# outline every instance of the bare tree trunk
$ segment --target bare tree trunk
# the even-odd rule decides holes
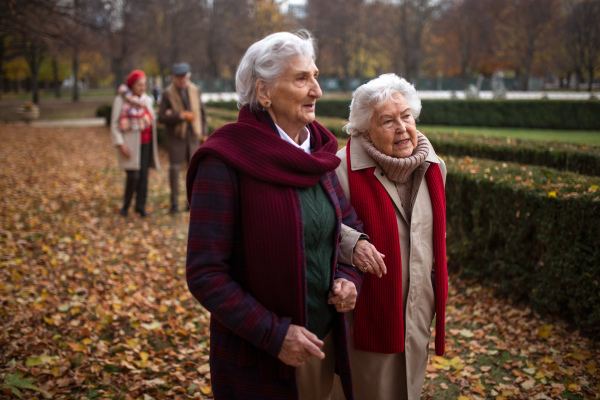
[[[73,77],[72,100],[74,102],[78,102],[79,100],[78,74],[79,70],[79,44],[76,42],[73,47],[73,56],[72,63]]]
[[[123,58],[121,57],[119,58],[113,58],[112,63],[113,67],[113,71],[115,75],[115,79],[114,83],[115,93],[116,93],[120,84],[124,82],[125,80],[124,74],[123,71]]]
[[[55,57],[54,59],[53,57],[52,61],[53,81],[55,98],[60,98],[61,96],[60,84],[59,80],[58,67],[58,63]]]
[[[43,53],[44,53],[41,43],[36,40],[33,40],[28,43],[26,57],[26,59],[32,74],[32,100],[34,104],[39,104],[39,69],[44,57]]]
[[[0,99],[2,98],[2,94],[4,90],[4,78],[3,69],[4,59],[6,51],[5,52],[6,48],[4,40],[5,36],[4,34],[0,34]]]

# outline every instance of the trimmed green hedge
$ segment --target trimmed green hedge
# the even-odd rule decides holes
[[[230,110],[234,110],[239,111],[238,107],[237,106],[237,101],[209,101],[204,103],[206,107],[216,108],[220,108]]]
[[[422,100],[423,107],[419,120],[419,124],[434,125],[467,126],[508,127],[577,130],[600,130],[600,101],[520,100],[489,101],[485,100]],[[350,99],[322,99],[317,102],[317,115],[348,119]]]
[[[591,100],[577,101],[542,100],[505,100],[501,101],[473,100],[422,100],[423,107],[419,120],[420,124],[433,125],[505,127],[576,130],[600,130],[600,101]],[[348,118],[350,99],[320,99],[317,103],[317,119],[324,117]],[[207,107],[231,110],[237,110],[237,101],[212,101],[206,103]]]
[[[519,300],[528,300],[534,309],[542,313],[558,314],[574,322],[580,330],[600,338],[600,189],[600,178],[535,167],[477,159],[447,157],[448,174],[446,186],[447,200],[447,239],[449,268],[470,277],[475,277],[492,285],[502,293]]]
[[[488,101],[464,100],[424,100],[419,122],[423,124],[436,125],[448,125],[527,128],[577,130],[600,130],[600,101],[519,100]]]
[[[504,161],[511,161],[523,164],[531,164],[584,174],[600,176],[600,146],[586,146],[560,142],[545,142],[539,141],[479,136],[432,132],[426,134],[437,152],[455,156],[469,156]]]

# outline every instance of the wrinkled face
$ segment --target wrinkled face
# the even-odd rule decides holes
[[[190,74],[185,74],[181,75],[173,75],[173,80],[174,84],[177,88],[182,89],[186,88],[189,83],[190,79]]]
[[[133,94],[137,96],[141,96],[146,90],[146,79],[147,78],[143,77],[139,79],[133,84],[132,89]]]
[[[294,135],[307,125],[315,120],[315,102],[323,95],[317,80],[319,71],[311,58],[300,56],[296,56],[290,60],[287,68],[277,80],[273,89],[268,90],[267,100],[271,101],[267,106],[263,101],[262,103],[271,115],[277,125],[290,135]]]
[[[376,108],[371,119],[369,130],[365,133],[365,137],[369,140],[373,142],[374,146],[382,153],[391,157],[401,158],[410,157],[417,144],[417,134],[416,123],[411,110],[404,96],[400,94],[394,94],[387,102]]]

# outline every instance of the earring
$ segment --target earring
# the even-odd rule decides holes
[[[270,105],[270,101],[268,100],[267,101],[266,99],[265,104],[267,107]]]

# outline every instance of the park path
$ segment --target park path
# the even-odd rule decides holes
[[[188,214],[169,215],[167,171],[151,171],[148,219],[118,216],[124,175],[117,167],[107,127],[40,127],[15,124],[0,124],[0,194],[0,250],[0,399],[9,398],[11,390],[28,381],[38,389],[24,389],[23,399],[33,399],[41,391],[52,398],[79,399],[162,399],[211,398],[209,361],[208,314],[190,295],[185,282],[185,256]],[[451,276],[447,315],[447,350],[444,357],[430,357],[423,393],[423,399],[600,399],[599,345],[581,336],[562,321],[544,319],[526,307],[496,296],[492,289]],[[167,164],[164,151],[160,153],[163,169]]]

